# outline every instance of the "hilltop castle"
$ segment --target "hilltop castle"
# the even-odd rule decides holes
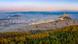
[[[68,20],[72,19],[68,14],[64,14],[64,15],[59,17],[59,20]]]

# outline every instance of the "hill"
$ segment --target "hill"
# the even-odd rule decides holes
[[[21,32],[33,30],[46,30],[59,28],[65,27],[65,26],[78,25],[78,20],[73,19],[69,16],[65,15],[64,16],[60,16],[57,20],[53,21],[44,22],[40,23],[35,23],[27,26],[19,27],[21,28],[11,29],[7,29],[4,31],[12,31]]]
[[[0,44],[78,44],[78,25],[71,25],[73,26],[69,26],[62,28],[58,28],[54,30],[50,30],[40,31],[36,33],[28,32],[3,32],[1,33],[0,31]],[[59,30],[58,31],[58,29],[59,29]]]

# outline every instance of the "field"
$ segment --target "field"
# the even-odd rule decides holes
[[[69,26],[62,28],[52,30],[54,29],[52,29],[43,31],[37,30],[37,31],[23,32],[0,32],[0,44],[78,44],[78,25],[72,25],[74,26]]]

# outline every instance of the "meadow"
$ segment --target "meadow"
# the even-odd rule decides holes
[[[33,33],[32,31],[26,32],[0,32],[0,44],[78,44],[78,25],[72,25],[74,26],[69,26],[62,28],[56,29],[52,30],[54,29],[42,31],[38,30],[40,31],[36,30],[38,31]]]

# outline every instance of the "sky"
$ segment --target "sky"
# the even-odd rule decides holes
[[[0,0],[0,11],[48,11],[61,10],[78,10],[78,0]]]

